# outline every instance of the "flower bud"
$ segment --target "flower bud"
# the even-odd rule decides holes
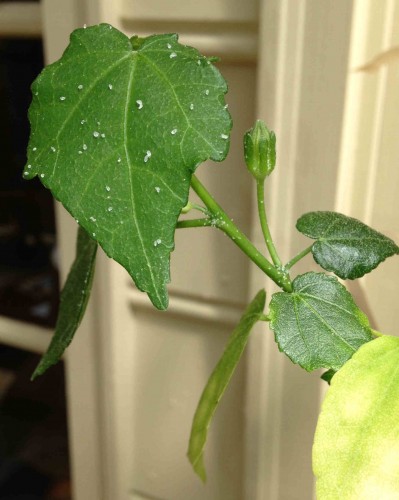
[[[250,172],[258,181],[263,181],[274,169],[276,162],[276,137],[273,131],[269,131],[265,124],[262,120],[257,120],[255,126],[244,134],[244,151],[245,161]]]

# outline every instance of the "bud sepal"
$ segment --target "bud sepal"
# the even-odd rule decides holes
[[[276,162],[276,137],[273,131],[270,131],[262,120],[257,120],[254,127],[245,133],[244,138],[244,156],[247,167],[253,177],[259,181],[263,181],[267,176],[271,174],[274,169]]]

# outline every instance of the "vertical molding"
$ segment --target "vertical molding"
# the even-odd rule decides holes
[[[388,68],[380,68],[376,74],[360,72],[356,69],[363,65],[380,51],[384,51],[394,45],[393,39],[397,18],[395,11],[397,4],[394,0],[385,0],[377,4],[369,0],[356,0],[354,4],[354,10],[347,80],[347,88],[340,155],[337,196],[335,204],[337,210],[361,218],[365,223],[370,223],[374,206],[376,180],[378,175],[378,164],[380,155],[385,107],[387,76]]]
[[[76,334],[73,342],[66,352],[65,366],[69,441],[73,496],[77,500],[107,500],[103,495],[103,460],[101,430],[100,398],[98,382],[100,367],[98,361],[98,334],[101,320],[98,316],[98,303],[96,299],[96,290],[99,286],[95,283],[93,289],[93,294],[83,321]],[[58,247],[61,258],[60,267],[62,282],[66,277],[75,254],[76,223],[60,204],[56,204],[56,211]],[[97,267],[97,274],[102,271]]]
[[[98,382],[100,367],[98,361],[98,334],[101,327],[101,318],[96,297],[96,289],[98,285],[94,284],[93,295],[83,321],[71,346],[67,351],[65,365],[69,440],[73,497],[77,500],[105,500],[110,497],[104,496],[103,480],[104,474],[101,432],[100,396]],[[47,64],[60,57],[69,41],[69,36],[72,30],[81,25],[85,4],[79,4],[74,0],[42,0],[44,50]],[[65,280],[75,255],[76,223],[59,203],[56,203],[57,240],[60,257],[60,266],[61,282]],[[97,273],[101,272],[97,265]]]
[[[259,52],[258,75],[258,113],[276,133],[278,140],[278,145],[289,144],[290,148],[278,148],[278,166],[268,181],[267,202],[271,230],[278,248],[284,249],[281,255],[284,261],[288,258],[292,245],[293,209],[295,181],[295,159],[299,106],[298,99],[300,91],[303,50],[303,34],[306,3],[300,2],[293,4],[286,1],[264,1],[261,5],[261,18],[259,47],[265,47],[264,52]],[[280,460],[282,408],[282,397],[284,389],[284,364],[281,356],[276,355],[276,345],[271,335],[265,335],[264,327],[255,330],[248,348],[249,361],[248,366],[246,447],[245,498],[257,500],[267,499],[280,500]],[[254,240],[261,248],[264,244],[261,229],[253,227],[252,234]],[[258,272],[252,279],[252,289],[265,285]],[[275,289],[268,280],[266,288],[269,297]],[[284,213],[285,220],[282,225],[278,219]],[[257,218],[256,206],[253,210],[255,221]]]
[[[258,113],[277,134],[278,164],[268,182],[267,203],[272,234],[284,262],[308,243],[295,233],[295,220],[306,210],[334,209],[334,205],[343,113],[352,3],[345,0],[333,2],[302,1],[293,3],[286,0],[264,0],[262,4],[259,48]],[[311,445],[319,407],[320,385],[317,374],[312,376],[290,363],[278,350],[271,333],[263,325],[250,339],[247,375],[246,480],[245,498],[253,500],[284,500],[290,498],[311,498],[313,494],[313,476],[311,470]],[[276,289],[254,273],[252,280],[252,291],[265,284],[269,296]],[[261,231],[253,228],[253,239],[262,247]],[[293,274],[301,269],[300,264]]]
[[[370,15],[369,0],[354,1],[353,20],[351,34],[347,81],[346,84],[346,94],[340,156],[338,171],[336,198],[335,204],[336,210],[350,215],[351,211],[353,187],[355,182],[355,169],[357,149],[357,140],[361,117],[360,110],[362,102],[363,90],[363,77],[360,73],[355,73],[355,69],[364,63],[366,50],[367,28],[370,21]]]
[[[380,53],[397,45],[399,40],[398,19],[399,12],[397,0],[386,0],[376,3],[371,0],[363,1],[357,0],[355,4],[351,42],[351,52],[347,85],[348,89],[345,107],[345,116],[340,155],[339,189],[336,200],[336,209],[360,219],[397,240],[397,219],[395,211],[398,190],[397,185],[396,165],[398,156],[397,142],[394,132],[397,126],[397,121],[390,122],[390,117],[395,115],[397,104],[397,63],[378,67],[372,71],[362,72],[355,70],[366,64]],[[374,317],[374,327],[394,334],[396,328],[395,307],[398,269],[394,259],[390,259],[374,271],[361,279],[357,286]]]
[[[85,0],[86,12],[86,20],[87,24],[91,25],[105,22],[110,24],[119,29],[121,29],[120,11],[121,9],[121,0]]]
[[[383,129],[383,123],[385,116],[386,93],[388,73],[388,67],[383,67],[380,71],[378,78],[377,94],[375,108],[374,134],[371,150],[369,172],[367,187],[366,201],[364,222],[372,225],[372,216],[374,207],[376,182],[378,174],[378,163],[380,158]],[[385,28],[382,41],[382,51],[389,49],[391,45],[395,26],[397,20],[394,14],[395,8],[396,0],[387,0],[385,3],[385,9],[383,23]]]

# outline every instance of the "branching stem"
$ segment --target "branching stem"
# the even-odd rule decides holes
[[[281,270],[276,268],[266,257],[261,254],[248,238],[244,235],[227,215],[224,211],[194,174],[191,180],[191,186],[196,193],[205,205],[211,214],[211,225],[216,227],[223,231],[257,266],[279,286],[286,292],[292,292],[292,287],[291,282],[288,275]],[[189,228],[194,226],[185,226]]]
[[[176,227],[177,229],[182,228],[186,228],[205,227],[212,226],[212,220],[209,218],[202,218],[198,219],[190,219],[186,220],[178,221]]]

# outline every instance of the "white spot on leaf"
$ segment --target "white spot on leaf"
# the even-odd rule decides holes
[[[144,161],[146,164],[152,155],[151,151],[147,150],[146,154],[144,158]]]
[[[171,132],[172,135],[175,135],[177,132],[177,128],[174,128]]]
[[[176,58],[177,56],[178,55],[174,52],[172,52],[169,57],[170,57],[170,59]]]
[[[139,110],[141,110],[143,108],[143,104],[142,100],[136,100],[136,103]]]
[[[97,138],[101,135],[100,134],[98,131],[94,131],[93,134],[94,137]]]

